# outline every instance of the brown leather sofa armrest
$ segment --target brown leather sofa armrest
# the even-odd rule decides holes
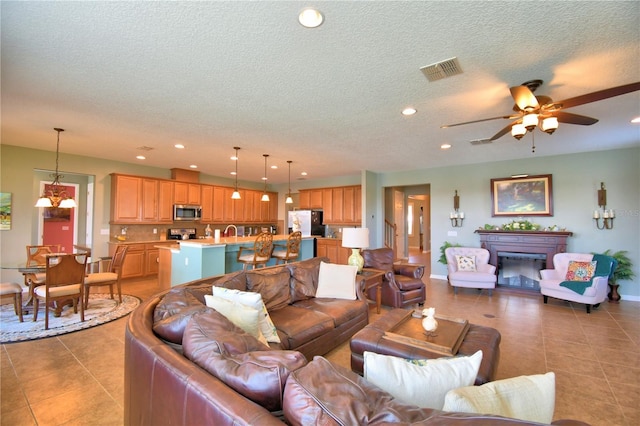
[[[396,274],[414,278],[419,279],[423,278],[425,266],[420,264],[394,264],[394,271]]]

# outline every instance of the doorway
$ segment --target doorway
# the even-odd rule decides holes
[[[412,251],[419,251],[425,254],[430,252],[431,243],[430,184],[428,184],[384,188],[385,219],[397,226],[397,258],[407,259]]]

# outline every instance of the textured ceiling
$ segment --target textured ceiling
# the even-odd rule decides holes
[[[233,146],[240,146],[239,179],[259,182],[264,172],[264,153],[280,170],[269,172],[269,183],[287,182],[287,160],[292,160],[292,178],[306,170],[309,179],[358,174],[362,170],[386,172],[635,146],[640,145],[640,126],[628,124],[632,117],[640,115],[640,91],[574,108],[570,112],[600,119],[594,126],[561,125],[552,137],[535,130],[536,154],[531,153],[531,133],[518,142],[509,135],[487,145],[471,146],[469,140],[490,137],[509,122],[498,120],[445,129],[440,125],[509,114],[513,105],[508,88],[536,78],[545,82],[536,92],[559,100],[640,80],[640,2],[243,2],[1,2],[2,143],[55,151],[55,126],[67,129],[61,138],[60,151],[134,163],[138,154],[146,155],[145,165],[183,169],[194,163],[202,173],[226,177],[233,168]],[[419,68],[454,56],[459,59],[463,74],[429,83]],[[298,12],[309,4],[320,8],[326,21],[317,29],[306,29],[297,23]],[[400,115],[401,108],[411,105],[419,112],[410,118]],[[182,142],[187,148],[177,152],[173,144]],[[441,151],[441,143],[451,143],[452,149]],[[154,148],[146,153],[137,149],[143,146]]]

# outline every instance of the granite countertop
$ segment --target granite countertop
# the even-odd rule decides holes
[[[130,240],[120,241],[113,239],[108,242],[108,244],[114,244],[118,245],[125,244],[158,244],[162,245],[169,244],[173,244],[178,245],[182,243],[187,243],[197,245],[213,245],[226,244],[247,243],[251,243],[255,241],[256,237],[254,234],[254,236],[240,237],[221,237],[217,243],[213,238],[200,238],[185,240]],[[290,235],[287,234],[279,234],[273,236],[273,241],[276,242],[286,241]],[[306,239],[319,238],[316,236],[310,236],[306,237],[301,238]]]

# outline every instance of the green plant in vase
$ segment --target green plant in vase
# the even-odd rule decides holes
[[[616,302],[620,300],[620,297],[617,290],[619,286],[618,280],[631,280],[636,276],[632,268],[633,266],[631,260],[627,255],[627,251],[623,250],[615,252],[607,248],[602,254],[612,257],[617,261],[617,265],[613,273],[609,279],[609,284],[611,291],[608,295],[609,299]]]

